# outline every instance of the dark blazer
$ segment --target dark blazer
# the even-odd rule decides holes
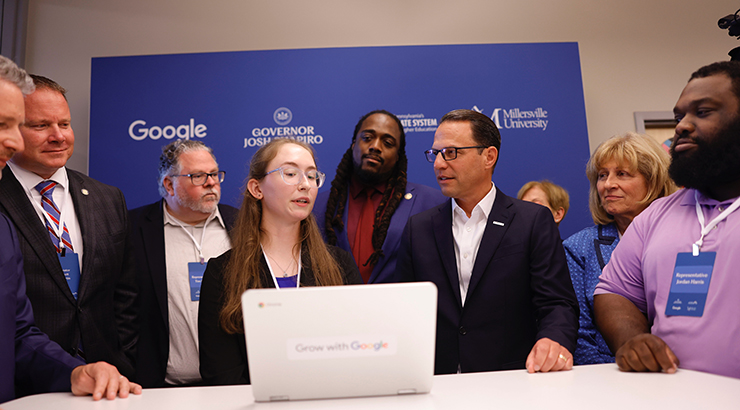
[[[164,200],[128,211],[131,224],[131,234],[135,256],[141,311],[147,313],[141,316],[141,325],[137,353],[137,364],[135,380],[144,387],[161,387],[165,385],[165,378],[169,353],[169,328],[166,262],[165,258],[164,217],[163,207]],[[232,228],[238,212],[236,208],[221,204],[217,206],[228,230]]]
[[[435,370],[436,374],[456,373],[459,365],[462,372],[474,372],[524,368],[527,356],[538,339],[548,337],[574,352],[578,322],[578,306],[570,279],[558,230],[548,209],[539,205],[518,200],[507,196],[498,189],[476,258],[464,307],[462,307],[452,229],[452,206],[451,201],[412,217],[406,227],[399,252],[397,271],[406,281],[432,281],[438,288],[438,307]]]
[[[0,403],[14,399],[16,395],[21,396],[29,394],[70,390],[70,375],[73,368],[84,363],[66,353],[35,326],[31,304],[25,294],[25,282],[21,252],[18,239],[8,218],[0,213],[0,280]]]
[[[206,385],[219,385],[250,384],[250,378],[244,333],[234,334],[227,334],[221,327],[219,323],[220,310],[223,304],[221,299],[224,292],[223,277],[223,271],[232,251],[231,250],[216,258],[210,259],[202,283],[198,319],[200,358],[200,370],[203,381]],[[351,255],[345,251],[329,245],[328,249],[338,264],[344,276],[344,284],[362,284],[362,279]],[[300,286],[315,286],[315,279],[306,258],[302,258],[302,267],[300,279]],[[261,261],[261,282],[265,288],[274,288],[274,284],[263,255]]]
[[[368,283],[384,283],[399,282],[400,278],[395,275],[396,269],[397,254],[404,227],[411,216],[443,203],[447,198],[438,190],[422,185],[407,182],[406,191],[398,207],[391,218],[386,237],[382,247],[383,254],[374,267]],[[325,215],[330,191],[325,191],[318,195],[313,212],[319,227],[325,239]],[[340,230],[335,228],[337,239],[337,246],[351,254],[352,250],[349,243],[346,227],[348,216],[348,198],[342,217],[345,229]]]
[[[75,171],[67,169],[71,195],[82,234],[84,253],[77,301],[73,296],[64,277],[60,263],[47,231],[22,187],[10,169],[5,167],[0,184],[0,212],[8,216],[15,226],[24,260],[27,291],[38,327],[65,350],[75,356],[80,345],[88,362],[105,361],[114,365],[127,377],[133,377],[133,363],[138,332],[138,310],[135,303],[137,295],[133,256],[128,239],[128,218],[123,194],[117,188],[104,184]]]

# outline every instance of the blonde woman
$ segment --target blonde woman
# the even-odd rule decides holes
[[[577,346],[574,356],[574,365],[614,362],[614,356],[593,322],[593,307],[594,291],[602,271],[621,237],[634,218],[658,198],[669,195],[677,189],[667,173],[671,158],[651,136],[631,133],[619,136],[614,136],[600,145],[589,160],[586,172],[590,182],[589,205],[595,225],[579,231],[563,242],[573,285],[579,302],[580,313]]]

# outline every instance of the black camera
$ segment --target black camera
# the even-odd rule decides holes
[[[728,15],[722,18],[718,21],[718,25],[720,29],[727,29],[730,36],[737,37],[740,39],[740,21],[738,18],[738,14],[739,10],[734,14]]]
[[[740,13],[740,9],[733,14],[729,15],[722,18],[718,21],[718,25],[720,29],[727,29],[730,36],[740,39],[740,21],[738,13]],[[728,53],[731,57],[731,61],[740,61],[740,47],[736,47]]]

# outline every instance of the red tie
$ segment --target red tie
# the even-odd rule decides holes
[[[357,226],[352,252],[364,282],[368,283],[374,267],[370,264],[363,266],[371,256],[374,250],[372,243],[373,227],[375,212],[372,198],[375,188],[365,188],[365,192],[367,196],[366,202],[363,206]]]

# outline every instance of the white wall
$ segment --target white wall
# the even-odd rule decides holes
[[[710,0],[702,2],[687,0],[518,0],[514,1],[474,0],[263,0],[30,0],[26,66],[29,71],[52,78],[67,88],[77,142],[70,167],[83,171],[87,170],[90,76],[91,58],[104,56],[277,49],[370,46],[577,41],[579,45],[591,149],[613,134],[635,130],[633,111],[670,111],[692,71],[705,64],[728,59],[727,52],[740,44],[717,26],[717,20],[740,7],[729,0]]]

